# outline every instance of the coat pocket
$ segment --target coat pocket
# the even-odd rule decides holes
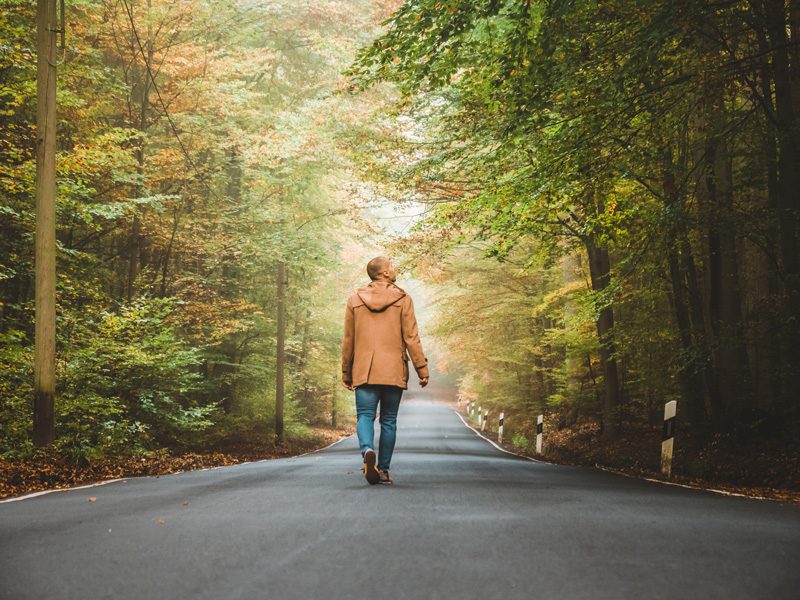
[[[354,358],[352,373],[353,381],[366,383],[368,381],[370,372],[372,367],[374,351],[368,350],[356,354]]]

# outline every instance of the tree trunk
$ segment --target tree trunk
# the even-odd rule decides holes
[[[688,355],[693,355],[695,343],[690,308],[690,285],[686,285],[687,275],[683,270],[680,256],[681,240],[685,240],[685,233],[683,229],[683,205],[677,189],[671,151],[668,147],[664,155],[662,183],[667,209],[673,213],[669,217],[671,226],[667,232],[668,237],[665,241],[667,252],[667,260],[672,290],[672,301],[682,350]],[[702,373],[697,367],[696,360],[679,371],[679,378],[684,398],[687,404],[690,420],[695,423],[702,423],[708,420],[712,412],[710,403],[704,392]],[[688,242],[683,249],[690,252]]]
[[[759,62],[761,94],[764,110],[763,144],[766,166],[767,194],[766,198],[767,228],[767,239],[771,241],[769,250],[760,254],[761,273],[766,281],[766,296],[770,305],[776,304],[781,294],[781,283],[779,275],[777,255],[771,256],[773,250],[779,252],[780,229],[779,222],[780,209],[777,142],[774,124],[774,108],[772,100],[772,73],[766,50],[768,46],[764,31],[758,31],[759,51],[762,55]],[[780,344],[776,344],[775,340],[780,338],[783,327],[780,315],[770,310],[752,352],[757,361],[753,376],[758,378],[754,382],[753,393],[759,398],[767,398],[775,401],[781,397],[780,366],[783,362]]]
[[[136,152],[137,170],[140,178],[139,195],[143,198],[148,192],[144,181],[145,173],[145,135],[148,127],[149,95],[151,84],[150,68],[153,58],[152,26],[150,22],[150,10],[152,2],[148,0],[147,39],[145,43],[146,54],[143,58],[144,64],[138,87],[138,102],[140,110],[138,128],[141,133],[140,144]],[[135,281],[139,273],[141,257],[141,219],[137,208],[134,216],[130,234],[128,251],[129,257],[127,284],[127,296],[128,300],[132,299]],[[133,45],[134,54],[142,55],[138,40],[134,40]]]
[[[297,357],[296,367],[297,373],[302,376],[308,361],[308,357],[310,349],[311,337],[311,333],[310,329],[311,323],[311,309],[306,309],[302,327],[302,333],[300,353]]]
[[[800,39],[800,7],[797,0],[790,0],[788,14],[784,3],[767,0],[763,4],[765,26],[770,42],[775,104],[776,132],[778,147],[778,217],[785,296],[784,304],[786,308],[781,347],[781,354],[784,358],[781,381],[783,406],[791,412],[795,433],[800,434],[800,405],[795,398],[800,385],[800,271],[800,120],[797,113],[797,102],[800,98],[800,67],[797,62]],[[787,38],[787,27],[791,37]]]
[[[286,318],[285,313],[286,267],[285,261],[279,260],[277,267],[277,297],[276,374],[275,430],[276,439],[279,444],[284,442],[284,416],[283,412],[284,400],[285,341]]]
[[[56,124],[56,8],[56,0],[37,0],[37,118],[36,143],[36,220],[35,243],[35,347],[34,366],[33,443],[39,447],[51,444],[55,439],[54,426],[56,315],[56,214],[55,205],[56,183],[55,148]]]
[[[739,284],[738,261],[735,236],[737,230],[733,206],[733,192],[731,162],[726,138],[722,133],[727,127],[724,90],[720,82],[712,80],[709,89],[711,131],[707,133],[706,159],[706,184],[708,243],[708,263],[709,319],[714,338],[712,355],[716,376],[716,385],[720,395],[722,412],[716,416],[722,419],[721,425],[730,430],[740,422],[741,413],[748,401],[749,367],[742,331],[741,293]]]
[[[608,441],[615,439],[618,435],[620,427],[619,416],[620,395],[619,386],[619,379],[616,361],[613,357],[615,349],[613,332],[614,320],[612,306],[608,305],[601,309],[596,325],[600,347],[600,358],[604,376],[603,421],[601,439]],[[585,240],[589,261],[589,268],[593,291],[602,291],[608,288],[610,281],[610,261],[607,248],[598,245],[596,237],[590,234]]]
[[[582,357],[576,354],[574,349],[565,346],[565,393],[571,399],[568,422],[570,426],[577,420],[578,414],[576,398],[580,392],[581,380],[579,371],[582,363]],[[564,255],[561,261],[563,286],[569,286],[580,279],[579,271],[581,255],[575,251]],[[567,299],[564,304],[563,313],[565,324],[570,321],[576,310],[574,301]],[[543,411],[545,405],[546,391],[543,386],[542,392],[535,407],[534,418]],[[539,370],[540,375],[544,375],[543,371]]]

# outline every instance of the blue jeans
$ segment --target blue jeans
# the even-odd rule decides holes
[[[374,448],[374,422],[378,405],[380,403],[380,417],[381,431],[378,456],[378,468],[385,471],[389,468],[395,444],[397,415],[403,390],[399,386],[375,384],[364,384],[356,387],[355,394],[357,421],[357,434],[362,457],[368,448]]]

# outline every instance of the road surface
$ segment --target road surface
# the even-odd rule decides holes
[[[92,488],[57,492],[0,505],[0,598],[151,599],[419,599],[569,599],[732,598],[800,599],[800,508],[773,502],[736,498],[632,479],[591,469],[538,463],[501,452],[468,428],[449,406],[408,396],[402,402],[392,471],[397,484],[369,486],[361,474],[361,460],[355,436],[309,455],[157,477],[132,478]]]

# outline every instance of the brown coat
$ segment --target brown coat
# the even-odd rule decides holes
[[[411,296],[390,281],[374,281],[350,295],[346,305],[342,354],[343,381],[355,387],[364,383],[393,385],[406,389],[409,375],[409,354],[419,378],[429,377],[427,362],[421,344]]]

